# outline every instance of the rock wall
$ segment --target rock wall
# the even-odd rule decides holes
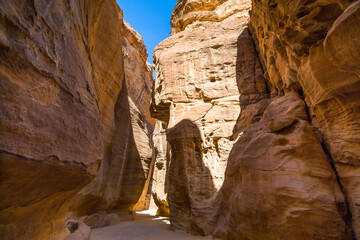
[[[90,229],[78,219],[95,228],[134,218],[131,211],[148,208],[151,184],[159,215],[170,215],[171,226],[195,234],[210,235],[223,239],[360,239],[360,125],[358,120],[360,116],[360,1],[340,0],[320,1],[253,0],[250,14],[251,0],[178,0],[171,21],[171,36],[158,45],[154,53],[156,77],[153,87],[152,74],[143,40],[122,18],[122,13],[115,0],[53,1],[0,1],[0,239],[72,239],[79,235],[90,236]],[[150,112],[150,94],[153,99]]]
[[[137,202],[140,201],[136,208],[138,210],[149,207],[150,201],[148,191],[150,184],[152,157],[153,155],[151,137],[153,131],[153,127],[149,122],[155,122],[150,116],[150,105],[151,93],[148,86],[152,86],[152,71],[147,62],[147,53],[143,40],[139,34],[135,32],[129,24],[124,21],[121,26],[122,40],[122,50],[124,58],[124,72],[125,80],[121,91],[118,96],[116,104],[114,108],[116,129],[114,131],[114,135],[110,142],[106,142],[107,147],[105,156],[96,179],[80,192],[73,204],[71,211],[78,217],[83,216],[82,220],[91,227],[101,227],[114,224],[127,219],[133,219],[133,215],[132,211]]]
[[[222,184],[228,156],[234,142],[233,131],[240,111],[239,102],[239,93],[236,83],[236,70],[237,38],[243,30],[248,20],[248,12],[251,2],[245,1],[233,0],[229,1],[178,1],[171,18],[172,35],[157,46],[154,51],[154,63],[156,73],[153,94],[152,114],[157,120],[154,135],[154,144],[157,154],[154,172],[154,178],[153,193],[160,212],[168,212],[166,203],[169,185],[169,179],[173,174],[171,164],[175,161],[181,161],[173,156],[174,146],[170,146],[166,141],[166,130],[171,129],[184,120],[189,120],[194,123],[199,130],[198,138],[203,141],[198,147],[201,155],[204,167],[208,168],[208,175],[212,181],[213,189],[207,197],[212,198]],[[185,220],[173,213],[178,211],[177,207],[170,204],[170,216],[173,226]],[[191,178],[184,180],[189,182]],[[169,197],[169,201],[175,196]],[[183,131],[187,131],[185,126]]]
[[[173,29],[170,37],[161,43],[154,51],[156,74],[152,114],[157,118],[154,139],[157,155],[154,179],[158,186],[153,190],[160,200],[168,200],[172,227],[183,229],[190,233],[206,235],[210,234],[223,239],[360,239],[359,216],[359,171],[360,127],[358,119],[360,113],[359,42],[359,31],[360,1],[311,1],[253,0],[249,27],[247,14],[250,5],[249,1],[223,1],[179,0],[175,7],[171,21]],[[223,171],[226,164],[225,180]],[[232,140],[238,138],[234,146]]]
[[[0,133],[0,239],[63,239],[70,233],[66,226],[66,219],[71,216],[79,217],[85,215],[97,213],[100,220],[92,219],[90,223],[98,224],[105,220],[110,222],[119,220],[117,214],[109,216],[104,214],[131,210],[142,194],[149,172],[152,155],[150,137],[153,127],[147,122],[152,120],[146,107],[142,110],[140,102],[150,105],[151,70],[146,65],[146,52],[137,35],[122,21],[122,13],[115,0],[94,1],[90,0],[80,1],[4,1],[0,0]],[[139,63],[136,70],[131,71],[131,64]],[[129,54],[123,57],[123,47]]]
[[[264,1],[254,1],[251,19],[251,26],[266,73],[269,88],[273,95],[281,96],[291,91],[299,93],[303,98],[308,110],[310,122],[315,130],[318,139],[322,146],[322,150],[327,156],[338,179],[338,183],[345,198],[345,210],[339,210],[347,227],[351,229],[356,238],[360,239],[359,194],[360,125],[358,120],[360,107],[359,48],[359,33],[360,1],[321,1],[303,2],[288,4],[282,1],[273,1],[270,5]]]
[[[127,90],[132,102],[135,104],[134,109],[138,109],[140,113],[132,114],[133,118],[132,123],[135,132],[134,139],[136,143],[139,154],[142,159],[143,171],[145,173],[146,181],[140,198],[133,209],[138,211],[148,209],[150,206],[152,179],[155,152],[154,154],[153,150],[152,135],[155,124],[155,119],[150,116],[151,93],[153,85],[152,66],[147,61],[148,54],[144,42],[142,38],[128,23],[124,21],[123,32],[123,52],[124,58],[125,78],[127,85]]]
[[[125,78],[127,82],[127,87],[128,93],[135,104],[145,118],[149,122],[155,127],[155,120],[150,115],[150,107],[151,101],[148,100],[151,99],[151,94],[153,86],[152,68],[151,64],[147,62],[148,53],[147,52],[146,47],[142,38],[125,20],[122,30],[123,38],[123,50],[124,62]]]

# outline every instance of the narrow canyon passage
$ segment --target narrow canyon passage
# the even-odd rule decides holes
[[[191,235],[179,230],[175,231],[170,230],[170,223],[167,217],[155,217],[155,211],[148,211],[138,212],[138,216],[137,220],[133,221],[124,222],[117,225],[97,229],[93,229],[90,240],[209,240],[213,238],[209,236],[208,237],[196,236]]]
[[[154,48],[152,64],[148,62],[148,51],[143,38],[124,18],[120,0],[0,0],[0,240],[211,240],[360,240],[360,0],[317,0],[301,1],[279,0],[175,0],[167,37]],[[135,18],[152,23],[155,18],[141,19],[144,8],[136,7]],[[158,8],[162,2],[144,0]]]

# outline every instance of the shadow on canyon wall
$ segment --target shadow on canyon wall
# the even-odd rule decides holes
[[[136,203],[142,192],[146,179],[140,155],[134,139],[134,130],[132,124],[132,117],[130,112],[131,110],[128,97],[129,97],[127,90],[126,81],[123,81],[123,87],[118,97],[115,107],[115,113],[116,127],[109,167],[108,178],[104,192],[105,197],[110,200],[113,199],[117,199],[110,207],[113,209],[117,209],[130,208],[132,204]]]
[[[223,185],[220,190],[223,197],[220,207],[218,222],[212,236],[224,239],[314,239],[327,239],[331,237],[335,239],[352,239],[351,234],[342,218],[338,206],[344,207],[344,199],[336,182],[336,177],[321,146],[309,121],[306,105],[297,91],[279,92],[270,99],[270,91],[264,77],[264,72],[255,48],[257,38],[252,39],[249,29],[245,29],[238,38],[236,70],[236,78],[239,91],[241,112],[233,132],[235,136],[242,135],[234,145],[229,157]],[[283,218],[296,208],[296,221],[291,218]],[[278,224],[281,218],[282,223]],[[302,208],[306,204],[307,208]]]
[[[210,200],[216,192],[210,171],[204,164],[202,154],[202,143],[200,131],[196,124],[189,120],[185,119],[180,122],[173,127],[167,130],[167,140],[171,146],[171,160],[169,168],[169,185],[168,200],[170,207],[170,219],[173,227],[187,230],[200,228],[196,226],[198,223],[196,213],[206,206],[205,202]],[[182,219],[181,223],[177,219]],[[182,221],[185,219],[189,221]]]
[[[115,107],[115,129],[114,138],[112,143],[105,143],[105,152],[101,167],[99,171],[99,176],[91,183],[86,187],[99,189],[84,195],[74,203],[72,210],[79,216],[90,215],[104,210],[121,214],[126,213],[136,204],[142,193],[147,177],[134,137],[134,131],[132,123],[132,118],[131,109],[127,89],[126,82],[124,79],[121,92],[119,93]]]
[[[252,109],[257,112],[251,116],[247,116],[250,111],[245,111],[249,105],[259,102],[260,100],[269,98],[269,92],[263,74],[263,70],[249,29],[245,28],[243,32],[239,35],[237,43],[236,75],[236,80],[240,96],[240,114],[233,130],[233,137],[235,138],[249,125],[259,120],[264,109]]]

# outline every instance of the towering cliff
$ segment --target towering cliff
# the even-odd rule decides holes
[[[146,119],[150,123],[154,126],[156,121],[150,115],[150,107],[151,101],[148,100],[151,99],[151,93],[153,86],[152,68],[151,64],[147,62],[148,53],[146,47],[142,38],[125,20],[122,30],[123,38],[123,49],[124,61],[125,77],[127,84],[128,93],[131,98],[141,113]]]
[[[360,239],[359,197],[360,145],[360,126],[358,121],[360,112],[360,83],[359,72],[360,48],[359,42],[360,24],[360,1],[310,1],[285,3],[285,1],[271,1],[271,5],[264,1],[254,1],[251,19],[251,26],[266,73],[269,89],[273,95],[281,96],[290,92],[298,92],[307,107],[309,122],[313,127],[322,148],[319,152],[325,153],[345,199],[338,211],[346,225],[357,239]]]
[[[156,125],[154,133],[154,143],[157,155],[155,163],[153,193],[156,201],[161,211],[166,212],[166,198],[170,204],[170,216],[173,225],[181,225],[189,219],[190,209],[192,205],[213,197],[222,184],[228,156],[234,142],[233,130],[240,111],[239,102],[239,93],[236,81],[236,69],[237,39],[244,29],[249,17],[250,1],[230,0],[232,1],[178,1],[171,18],[172,35],[157,46],[154,51],[154,63],[156,72],[153,95],[153,116],[158,119]],[[179,181],[174,176],[177,169],[170,166],[178,161],[187,161],[187,165],[178,177],[183,177],[184,191],[190,190],[189,195],[172,188],[176,184],[172,181]],[[172,148],[166,141],[166,131],[177,127],[184,120],[190,120],[195,126],[181,125],[175,145],[170,142]],[[197,172],[192,172],[193,168],[201,167],[205,171],[201,173],[201,178],[207,179],[205,184],[196,181],[196,177],[187,177]],[[184,144],[181,151],[191,155],[184,157],[173,152],[177,144]],[[195,145],[185,143],[189,137],[197,139]],[[195,148],[202,160],[196,160],[193,154]],[[196,131],[196,136],[192,136],[192,131]],[[172,200],[179,204],[171,204]]]
[[[135,32],[128,23],[124,22],[121,25],[123,63],[125,79],[122,84],[122,89],[118,95],[114,109],[115,123],[116,127],[110,142],[106,142],[106,150],[104,158],[97,177],[85,188],[79,193],[71,207],[71,211],[78,217],[83,216],[82,219],[86,224],[92,227],[101,227],[112,224],[118,223],[120,221],[133,219],[131,212],[135,204],[141,199],[137,209],[142,209],[142,206],[148,206],[150,200],[147,194],[151,175],[153,150],[151,141],[153,126],[149,123],[154,121],[150,116],[150,105],[152,81],[152,71],[147,62],[147,53],[143,40],[139,34]]]
[[[160,215],[169,215],[172,228],[185,230],[193,234],[210,235],[223,239],[360,239],[360,0],[301,1],[261,0],[178,0],[171,19],[171,36],[158,45],[154,52],[155,82],[152,81],[152,73],[143,39],[122,18],[122,12],[115,0],[49,1],[0,0],[0,238],[5,240],[20,239],[89,239],[90,229],[113,224],[133,217],[132,213],[149,207],[151,190]]]
[[[70,233],[65,224],[68,217],[77,217],[96,213],[100,219],[87,218],[91,224],[109,224],[102,220],[116,221],[119,216],[106,214],[128,212],[138,201],[148,184],[145,184],[150,172],[152,156],[151,138],[152,126],[148,122],[154,121],[149,117],[150,91],[152,80],[151,71],[146,62],[147,53],[141,38],[122,19],[122,13],[115,0],[93,1],[12,1],[0,0],[0,7],[0,133],[0,239],[63,239]]]
[[[171,21],[172,34],[154,50],[156,74],[152,115],[158,119],[155,127],[154,140],[157,157],[155,165],[154,180],[156,184],[154,191],[159,206],[164,208],[167,197],[172,226],[197,234],[210,234],[223,239],[359,239],[359,171],[360,127],[358,119],[360,113],[359,42],[360,1],[309,1],[253,0],[249,18],[250,1],[226,1],[179,0],[175,7]]]

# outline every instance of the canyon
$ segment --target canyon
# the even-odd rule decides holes
[[[147,62],[148,53],[142,37],[123,19],[123,12],[115,0],[0,1],[0,239],[53,239],[82,240],[117,236],[130,231],[145,232],[159,223],[137,222],[139,210],[154,209],[157,216],[169,219],[170,229],[220,239],[360,239],[360,0],[299,1],[265,0],[178,0],[172,14],[170,36],[155,47],[153,65]],[[189,234],[182,239],[193,239]]]

